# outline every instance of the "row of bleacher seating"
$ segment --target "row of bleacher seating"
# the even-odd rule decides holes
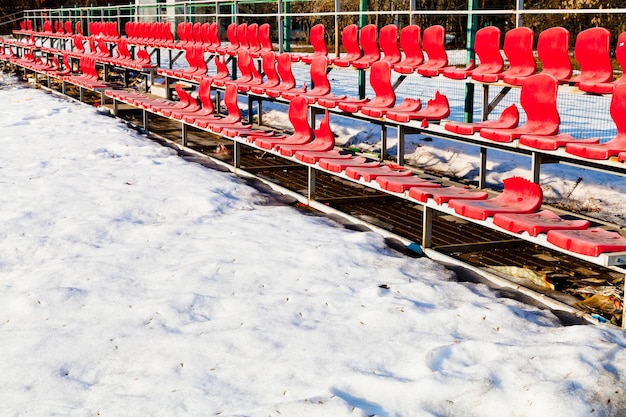
[[[366,69],[379,60],[389,61],[394,71],[403,74],[417,73],[426,76],[442,75],[454,79],[470,78],[475,81],[490,83],[501,81],[518,87],[524,79],[538,71],[533,46],[534,33],[530,28],[520,27],[506,31],[504,38],[504,54],[509,64],[506,69],[500,49],[501,31],[496,27],[485,27],[477,31],[474,46],[478,58],[464,68],[450,67],[445,49],[445,29],[437,24],[422,30],[418,25],[409,25],[399,32],[396,25],[386,25],[378,31],[376,25],[370,24],[360,29],[355,25],[347,25],[342,32],[342,44],[346,52],[342,57],[328,58],[331,65]],[[581,72],[574,77],[569,52],[570,32],[561,27],[553,27],[539,33],[536,52],[543,72],[553,75],[562,83],[576,84],[582,91],[599,94],[610,94],[614,86],[625,81],[626,77],[615,79],[611,62],[610,31],[600,27],[584,30],[577,34],[574,53]],[[228,45],[221,45],[217,23],[181,22],[177,30],[179,41],[175,41],[169,23],[127,22],[125,28],[129,44],[155,48],[188,49],[193,46],[202,48],[204,52],[234,55],[241,49],[247,49],[254,58],[272,49],[269,24],[229,24],[227,31]],[[292,60],[310,63],[315,56],[328,56],[324,25],[318,24],[311,28],[310,41],[314,51],[310,54],[292,54]],[[88,25],[90,34],[106,42],[116,42],[120,39],[115,22],[93,22]],[[626,32],[619,35],[614,53],[622,68],[626,67]],[[72,36],[71,22],[67,21],[64,25],[59,22],[55,26],[59,35]],[[46,20],[44,34],[51,31],[52,23]],[[25,29],[28,22],[21,22]],[[80,31],[78,22],[76,33]]]
[[[542,209],[543,198],[540,186],[524,179],[514,177],[504,180],[504,191],[497,197],[488,199],[488,193],[459,187],[443,187],[438,183],[425,180],[411,170],[394,164],[387,164],[335,149],[334,135],[330,129],[328,109],[318,129],[312,130],[309,119],[309,103],[305,97],[297,96],[290,100],[288,114],[294,132],[287,136],[242,123],[241,112],[237,104],[237,85],[233,83],[227,85],[224,99],[228,113],[226,117],[215,115],[209,80],[205,80],[199,85],[198,94],[201,104],[196,103],[184,89],[176,86],[180,101],[155,100],[141,94],[107,90],[104,94],[117,100],[137,106],[162,116],[172,118],[241,142],[253,147],[295,160],[304,164],[313,165],[319,170],[340,175],[423,204],[431,201],[442,210],[447,210],[476,222],[486,222],[491,226],[514,234],[525,233],[532,238],[541,237],[550,244],[563,250],[595,258],[601,254],[626,250],[626,239],[617,233],[598,228],[590,228],[587,220],[571,220],[560,217],[550,210]],[[626,98],[626,90],[617,92]],[[532,77],[547,78],[548,74]]]
[[[311,60],[311,78],[315,87],[310,91],[279,91],[273,97],[290,101],[290,119],[294,127],[294,135],[283,137],[271,131],[255,129],[251,125],[242,123],[237,103],[237,91],[251,91],[255,94],[266,94],[273,89],[259,87],[265,82],[262,77],[252,78],[222,79],[221,85],[226,87],[227,117],[215,116],[209,90],[216,80],[200,79],[199,104],[180,88],[178,92],[181,101],[173,102],[151,99],[137,92],[127,95],[117,90],[107,90],[106,94],[118,100],[128,102],[165,116],[230,137],[245,138],[247,142],[262,149],[273,150],[284,156],[313,160],[322,169],[332,172],[342,172],[349,178],[368,182],[380,178],[384,183],[383,189],[391,191],[406,187],[409,197],[424,202],[430,198],[438,204],[448,203],[449,207],[456,209],[458,203],[450,204],[450,200],[483,199],[488,195],[482,192],[472,193],[464,189],[423,186],[410,170],[391,165],[382,165],[377,161],[369,161],[333,150],[334,140],[330,142],[326,129],[311,134],[308,120],[301,108],[314,103],[330,108],[336,107],[345,112],[358,112],[366,116],[406,122],[403,116],[413,116],[417,120],[428,121],[418,99],[408,99],[397,105],[390,79],[392,64],[383,60],[373,64],[370,73],[370,82],[376,94],[372,100],[332,96],[326,72],[328,61],[325,57],[318,56]],[[444,127],[459,134],[470,132],[494,140],[523,140],[523,134],[534,134],[540,138],[539,144],[546,139],[554,139],[554,143],[562,143],[563,137],[549,136],[558,132],[558,113],[556,109],[556,96],[558,80],[549,74],[538,74],[523,80],[520,103],[528,115],[528,122],[517,131],[511,132],[519,118],[512,109],[505,111],[510,126],[474,125],[446,122]],[[585,157],[594,157],[596,151],[615,155],[613,147],[617,144],[620,160],[626,159],[626,126],[619,121],[626,120],[626,86],[616,87],[611,106],[611,114],[618,127],[618,136],[608,144],[566,143],[566,150],[585,149]],[[98,80],[93,57],[83,57],[81,64],[82,75],[63,75],[64,80],[81,86],[105,88]],[[601,247],[590,250],[588,244],[581,245],[586,252],[576,252],[585,254],[624,249],[621,240],[611,236],[612,245],[607,244],[604,234],[593,229],[589,236],[602,237]],[[537,223],[568,225],[544,213],[538,215],[533,208],[529,213],[535,215],[530,222],[537,231]],[[274,52],[263,54],[263,68],[272,68],[272,62],[280,62],[289,67],[293,58],[288,54],[282,54],[286,58],[276,59]],[[556,245],[570,245],[565,249],[574,251],[586,235],[578,232],[565,243],[555,237],[548,241]],[[443,120],[450,111],[444,96],[439,93],[435,100],[430,101],[426,109],[433,107],[445,109],[443,114],[430,120]],[[255,68],[246,49],[237,52],[240,71],[248,58],[248,68]],[[496,223],[495,214],[510,213],[501,210],[493,215],[496,226],[520,228],[519,222],[507,223],[503,220]],[[463,209],[456,213],[472,219],[472,210]],[[531,127],[535,123],[541,126],[549,126],[547,131],[539,131]],[[41,71],[47,69],[33,65],[31,69]],[[491,202],[489,206],[494,205],[500,208],[501,203]],[[494,136],[488,137],[485,133],[492,132]],[[503,196],[500,201],[509,201]],[[533,146],[531,140],[526,146]],[[513,212],[518,215],[527,213]]]

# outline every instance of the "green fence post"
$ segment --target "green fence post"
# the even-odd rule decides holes
[[[478,26],[477,16],[472,11],[478,8],[478,0],[468,0],[468,12],[466,40],[467,60],[467,64],[475,58],[474,44],[476,31],[476,27]],[[467,82],[465,85],[465,94],[464,117],[465,122],[473,122],[474,92],[474,83]]]
[[[367,0],[359,0],[359,26],[360,28],[364,27],[367,23],[367,16],[362,12],[367,12],[368,8]],[[359,98],[361,99],[365,98],[365,86],[366,88],[365,79],[365,70],[359,70],[358,75],[358,80]]]
[[[292,50],[290,48],[291,36],[291,25],[292,23],[290,14],[291,8],[290,1],[286,0],[284,2],[284,11],[285,15],[284,26],[284,51],[288,52]]]

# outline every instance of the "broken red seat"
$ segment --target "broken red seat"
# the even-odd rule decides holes
[[[277,71],[281,82],[276,87],[268,87],[263,89],[259,86],[253,87],[251,91],[256,94],[265,94],[270,97],[276,98],[285,92],[306,92],[306,85],[302,87],[296,87],[296,81],[292,69],[292,64],[290,55],[287,53],[283,53],[276,56],[277,67]]]
[[[433,183],[416,175],[406,176],[389,176],[383,175],[376,177],[376,181],[381,187],[383,189],[391,192],[402,193],[413,187],[431,188],[438,188],[442,185],[435,183]]]
[[[601,253],[626,251],[626,239],[618,233],[599,228],[580,230],[552,230],[547,233],[547,241],[563,249],[576,253],[589,256],[599,256]]]
[[[551,230],[581,230],[589,228],[589,221],[580,219],[576,220],[569,220],[562,218],[550,210],[543,210],[536,213],[529,213],[525,214],[515,213],[496,213],[493,218],[494,225],[515,233],[527,232],[531,236],[536,236],[541,233],[546,233]]]
[[[441,94],[437,91],[434,99],[428,101],[426,108],[415,111],[396,111],[392,109],[385,114],[385,118],[392,120],[405,123],[411,120],[423,120],[421,121],[430,120],[441,120],[450,115],[450,107],[446,96]]]
[[[274,131],[251,128],[245,128],[241,129],[237,127],[227,126],[222,128],[220,133],[225,136],[233,138],[236,137],[240,137],[248,139],[249,142],[254,142],[253,138],[266,137],[275,137],[284,138],[284,135],[277,135]]]
[[[555,150],[560,147],[564,147],[570,143],[574,143],[595,144],[599,143],[599,138],[577,139],[566,133],[562,134],[545,136],[539,135],[522,135],[519,139],[520,144],[537,149],[546,150]]]
[[[417,71],[420,75],[430,77],[436,76],[443,72],[444,68],[448,65],[448,58],[445,49],[445,28],[440,25],[433,25],[425,29],[423,33],[422,46],[428,58],[427,62],[421,65],[417,69]]]
[[[473,191],[467,188],[455,187],[456,186],[439,188],[433,187],[421,187],[413,187],[409,189],[409,196],[419,201],[426,202],[431,197],[439,206],[453,199],[480,200],[487,199],[489,193],[480,191]]]
[[[617,127],[617,133],[615,137],[606,143],[596,144],[570,143],[566,145],[566,152],[585,158],[594,159],[607,159],[613,156],[617,156],[621,153],[626,151],[626,83],[617,86],[614,90],[610,106],[610,114]]]
[[[342,151],[333,149],[328,151],[318,151],[302,150],[296,151],[294,155],[296,159],[309,164],[313,164],[317,163],[320,159],[324,158],[329,159],[351,159],[353,156],[353,154],[347,151]]]
[[[312,151],[323,152],[332,150],[335,145],[335,138],[333,133],[330,128],[330,116],[328,110],[326,110],[325,115],[322,120],[319,128],[314,131],[313,140],[303,144],[286,144],[278,143],[275,147],[280,153],[281,155],[288,156],[293,156],[298,151]]]
[[[337,107],[341,103],[345,103],[344,105],[350,106],[351,104],[357,106],[364,105],[369,102],[369,98],[358,99],[354,97],[336,96],[330,95],[318,99],[317,104],[327,108],[333,108]]]
[[[375,167],[380,166],[380,162],[368,160],[367,158],[361,157],[354,157],[349,159],[321,158],[318,162],[320,168],[333,172],[341,172],[348,168],[352,166],[369,167]]]
[[[512,177],[504,180],[504,191],[498,196],[492,199],[480,201],[451,200],[447,206],[454,209],[457,214],[467,217],[479,220],[484,220],[488,217],[492,216],[496,213],[534,213],[541,207],[543,200],[543,195],[539,185],[520,177]]]
[[[345,171],[346,176],[353,179],[358,180],[362,178],[365,182],[370,182],[379,176],[407,177],[413,175],[413,172],[400,166],[396,166],[384,165],[385,166],[371,167],[363,167],[355,166],[347,167]]]
[[[618,155],[618,161],[622,163],[625,162],[626,162],[626,151],[624,152],[620,152]]]
[[[502,129],[484,128],[480,130],[480,135],[485,138],[499,142],[510,142],[519,137],[525,134],[542,135],[553,135],[557,133],[560,125],[560,118],[557,107],[557,103],[558,81],[553,75],[539,73],[532,76],[523,81],[520,96],[520,103],[527,116],[527,120],[525,124],[516,128]]]
[[[415,112],[421,109],[422,105],[420,99],[405,98],[401,103],[395,106],[390,108],[384,107],[375,107],[367,105],[363,106],[360,111],[364,114],[373,117],[379,118],[384,116],[388,111],[401,112]]]
[[[488,120],[474,123],[454,122],[447,122],[444,126],[445,129],[451,132],[464,135],[470,135],[475,133],[484,128],[505,128],[503,129],[513,128],[517,126],[519,122],[519,111],[516,105],[512,104],[503,111],[498,119],[494,120]]]

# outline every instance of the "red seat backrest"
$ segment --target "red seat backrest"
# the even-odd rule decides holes
[[[294,129],[294,133],[291,138],[295,136],[305,139],[309,139],[312,137],[313,133],[310,126],[308,118],[308,102],[303,96],[297,96],[289,102],[288,117]]]
[[[626,32],[622,32],[619,36],[617,42],[615,50],[615,57],[622,69],[622,75],[626,70]]]
[[[417,64],[423,62],[423,55],[420,38],[421,28],[416,25],[410,25],[400,30],[400,46],[405,55],[405,60],[408,60]]]
[[[352,24],[345,27],[342,32],[342,43],[348,56],[361,56],[361,50],[359,46],[358,36],[359,32],[359,28],[356,24]]]
[[[391,83],[391,64],[386,61],[378,61],[371,66],[370,73],[370,84],[376,95],[375,99],[368,104],[372,105],[390,107],[394,105],[396,100],[396,95]]]
[[[239,80],[245,82],[252,80],[253,75],[250,68],[252,60],[251,60],[248,49],[239,49],[237,52],[237,66],[241,74]]]
[[[536,69],[536,65],[533,52],[533,39],[534,33],[529,27],[517,27],[506,32],[503,50],[509,62],[509,68],[527,68],[532,67],[532,73]]]
[[[201,103],[203,108],[206,109],[209,114],[213,114],[214,110],[213,102],[210,94],[211,90],[211,80],[205,78],[200,84],[198,88],[198,97]]]
[[[501,33],[500,29],[494,26],[489,26],[478,30],[475,37],[474,50],[481,63],[473,73],[495,74],[501,72],[504,67],[504,62],[500,50],[500,45]]]
[[[197,22],[193,24],[192,29],[192,40],[196,43],[202,43],[202,39],[201,32],[202,24],[201,22]]]
[[[245,49],[249,48],[249,42],[247,37],[248,27],[247,23],[243,23],[237,26],[237,37],[240,48],[245,48]]]
[[[280,79],[276,67],[276,54],[272,51],[268,51],[261,54],[262,62],[262,68],[268,82],[276,85],[280,83]]]
[[[574,52],[576,59],[580,65],[581,75],[587,73],[594,74],[593,81],[598,82],[605,82],[610,81],[613,77],[613,72],[609,54],[610,42],[610,33],[607,29],[600,27],[597,27],[584,30],[577,35],[575,48]]]
[[[446,63],[442,65],[447,65],[447,55],[445,51],[445,28],[439,24],[427,27],[423,32],[422,46],[428,58],[429,62]]]
[[[211,43],[210,34],[210,30],[211,24],[212,23],[206,22],[202,24],[200,31],[201,40],[204,45],[210,45]]]
[[[310,42],[314,50],[314,53],[318,55],[328,55],[328,51],[325,39],[325,28],[323,24],[315,24],[310,30]]]
[[[617,129],[617,137],[621,137],[626,139],[626,83],[622,83],[615,86],[612,97],[610,107],[610,114],[616,125]]]
[[[554,75],[559,80],[565,80],[570,78],[572,74],[572,67],[569,55],[569,43],[570,35],[568,30],[562,27],[552,27],[541,32],[538,39],[537,48],[537,54],[543,66],[543,72]]]
[[[289,53],[284,53],[277,56],[277,71],[280,77],[281,81],[281,87],[288,88],[292,88],[296,86],[296,81],[292,71],[291,64],[291,57]]]
[[[527,123],[546,125],[554,125],[558,126],[560,123],[560,118],[557,107],[557,102],[558,82],[554,76],[541,73],[530,76],[522,82],[522,87],[520,95],[520,103],[524,110],[527,116]]]
[[[253,51],[257,51],[260,49],[259,32],[259,27],[257,23],[253,23],[248,25],[247,32],[247,38],[250,50]]]
[[[271,28],[270,24],[264,22],[259,28],[258,36],[261,47],[261,50],[266,51],[272,51],[273,47],[270,36]]]
[[[236,23],[231,23],[227,28],[227,38],[232,47],[238,47],[239,45],[239,40],[237,35],[238,31],[238,27]]]
[[[218,23],[214,22],[214,23],[210,24],[209,31],[209,44],[215,47],[222,45],[219,37],[219,28]]]
[[[401,58],[400,52],[398,44],[398,27],[394,24],[390,24],[383,27],[380,31],[379,35],[379,39],[380,47],[384,55],[383,59],[393,64],[399,62]]]
[[[359,43],[362,50],[364,56],[371,57],[380,57],[380,50],[377,41],[377,29],[376,25],[372,24],[368,24],[362,28],[359,33]]]
[[[224,103],[226,107],[229,120],[235,119],[233,120],[237,122],[241,120],[241,111],[238,105],[238,90],[236,84],[227,84],[224,95]]]
[[[313,90],[326,94],[330,92],[331,88],[329,80],[327,74],[327,61],[326,57],[322,56],[317,56],[312,59],[311,63],[310,72],[311,81],[314,87]]]

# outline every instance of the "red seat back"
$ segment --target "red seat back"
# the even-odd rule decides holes
[[[537,54],[543,66],[542,72],[550,74],[554,76],[560,81],[568,80],[572,74],[572,67],[569,55],[569,43],[570,35],[568,30],[561,27],[552,27],[541,32],[538,39],[537,48]]]
[[[328,51],[325,39],[325,28],[323,24],[315,24],[310,30],[310,42],[313,48],[315,55],[321,55],[328,56]]]
[[[361,56],[361,50],[359,46],[359,42],[358,38],[359,30],[358,26],[356,24],[352,24],[345,27],[342,32],[342,44],[345,48],[346,54],[345,58],[349,58],[354,59]]]
[[[370,75],[370,84],[375,93],[375,99],[368,103],[368,107],[374,106],[387,107],[391,107],[395,104],[396,98],[395,92],[391,83],[391,64],[386,61],[378,61],[371,66]]]
[[[616,125],[617,129],[617,134],[616,138],[619,137],[626,139],[626,83],[623,83],[616,85],[613,91],[610,108],[610,114]]]
[[[372,60],[376,60],[380,59],[380,50],[377,41],[377,29],[376,25],[372,24],[368,24],[362,28],[359,33],[359,43],[361,48],[363,52],[363,58],[367,57]]]
[[[281,81],[281,87],[288,88],[292,88],[296,86],[296,81],[292,71],[291,64],[291,57],[289,53],[284,53],[277,56],[277,71],[280,77]]]
[[[401,30],[400,35],[400,46],[405,56],[404,61],[408,61],[415,64],[419,64],[423,62],[423,54],[421,44],[421,28],[416,25],[409,25]]]
[[[216,66],[217,70],[215,77],[218,78],[229,78],[230,76],[229,70],[227,65],[225,59],[219,56],[215,56],[214,62]]]
[[[276,68],[276,56],[273,51],[264,52],[261,56],[262,60],[262,65],[263,71],[267,80],[265,84],[277,85],[281,82]]]
[[[327,61],[326,57],[322,56],[315,56],[311,62],[310,74],[311,78],[311,82],[314,87],[311,91],[315,91],[316,93],[327,94],[330,92],[331,88],[329,80],[327,74]]]
[[[435,62],[442,67],[447,65],[447,55],[445,51],[445,28],[439,24],[426,28],[423,32],[422,46],[428,58],[429,66],[432,66]]]
[[[398,27],[394,24],[390,24],[385,26],[380,30],[379,37],[380,47],[384,55],[383,60],[390,62],[392,64],[399,62],[401,58],[400,51],[398,45]]]
[[[622,69],[622,75],[626,70],[626,32],[622,32],[619,36],[617,42],[615,50],[615,57]]]
[[[202,24],[201,22],[197,22],[193,24],[192,29],[192,39],[194,43],[202,43],[202,34],[201,36],[202,28]]]
[[[237,37],[240,49],[241,48],[248,49],[249,47],[249,42],[247,36],[248,31],[248,27],[247,23],[243,23],[237,26]]]
[[[209,33],[210,31],[211,23],[207,22],[206,22],[201,25],[200,32],[201,40],[203,44],[207,46],[211,44],[211,41]]]
[[[527,120],[526,125],[531,125],[542,126],[544,130],[548,126],[556,126],[555,134],[558,130],[560,122],[560,118],[557,107],[557,102],[558,82],[554,76],[547,74],[540,73],[532,76],[523,81],[520,96],[520,103],[524,110],[527,116]]]
[[[270,36],[271,28],[270,24],[266,23],[259,26],[258,36],[261,47],[261,51],[265,52],[266,51],[272,51],[273,47]]]
[[[536,65],[533,52],[533,39],[534,33],[529,27],[519,27],[508,31],[505,36],[504,45],[504,52],[509,62],[508,74],[514,72],[515,75],[526,76],[533,74],[536,70]]]
[[[213,102],[210,94],[211,90],[211,81],[208,79],[204,79],[200,84],[198,88],[198,97],[203,107],[208,114],[214,114],[214,109]]]
[[[224,103],[226,107],[228,115],[228,120],[234,122],[239,122],[242,118],[240,109],[238,105],[238,96],[237,92],[238,90],[236,84],[227,84],[224,95]]]
[[[574,53],[579,64],[581,73],[571,80],[575,82],[585,81],[602,82],[609,82],[613,77],[613,71],[609,55],[610,41],[610,33],[607,29],[599,27],[594,27],[580,32],[577,37]]]
[[[237,35],[238,31],[238,27],[236,23],[231,23],[227,28],[227,38],[232,47],[238,47],[239,45],[239,39]]]
[[[294,140],[299,141],[302,143],[309,141],[312,137],[313,133],[310,126],[308,118],[308,102],[303,96],[297,96],[290,101],[288,113],[288,117],[294,129],[294,134],[289,137],[290,141]]]
[[[221,45],[221,42],[219,36],[219,28],[218,24],[215,22],[210,24],[208,36],[209,36],[209,44],[214,47],[217,47]]]
[[[489,26],[478,30],[475,37],[474,50],[480,62],[479,66],[474,70],[472,74],[496,74],[501,72],[504,68],[504,64],[502,56],[500,52],[500,45],[501,33],[500,29],[494,26]]]
[[[253,75],[251,69],[251,63],[252,61],[250,57],[248,49],[239,49],[237,52],[237,66],[241,74],[237,81],[243,82],[247,82],[253,79]]]
[[[247,38],[249,46],[250,52],[258,51],[260,48],[260,44],[258,30],[259,32],[259,27],[257,23],[253,23],[248,25],[247,32]]]

